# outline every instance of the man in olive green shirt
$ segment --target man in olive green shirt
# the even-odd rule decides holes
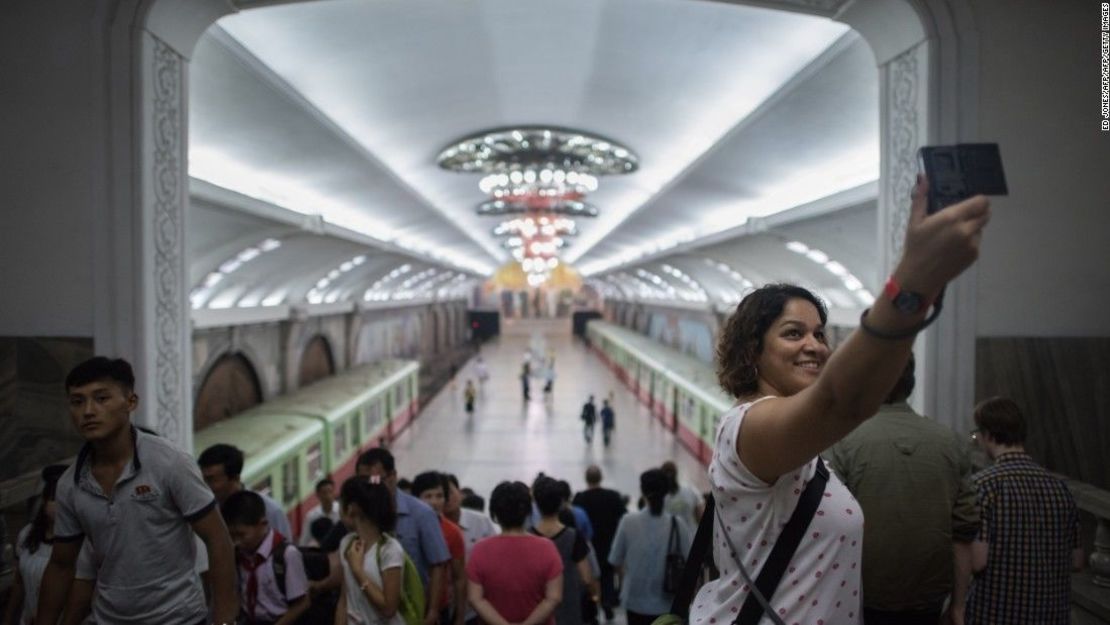
[[[903,375],[877,414],[827,451],[824,458],[858,500],[866,521],[862,568],[865,625],[938,623],[946,600],[952,594],[952,606],[962,614],[967,588],[954,588],[954,566],[967,566],[968,546],[980,530],[974,489],[970,481],[971,467],[964,443],[951,430],[915,413],[906,403],[914,385],[914,364],[912,357]]]

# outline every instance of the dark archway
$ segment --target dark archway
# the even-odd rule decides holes
[[[325,337],[316,334],[308,343],[302,353],[299,366],[298,386],[302,387],[324,378],[331,376],[335,373],[334,361],[330,345]]]
[[[240,353],[230,353],[222,356],[213,364],[200,387],[195,400],[194,419],[194,431],[199,431],[216,422],[230,417],[262,402],[261,386],[253,365]]]

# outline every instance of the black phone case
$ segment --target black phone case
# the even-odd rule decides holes
[[[919,149],[919,159],[929,183],[928,212],[931,214],[974,195],[1004,195],[1008,193],[998,144],[990,143],[962,144],[951,146],[926,146]]]

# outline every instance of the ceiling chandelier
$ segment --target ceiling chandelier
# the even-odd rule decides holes
[[[558,264],[557,253],[577,231],[574,218],[596,218],[600,210],[585,201],[586,196],[598,189],[600,176],[632,173],[639,168],[639,158],[626,147],[603,137],[571,129],[542,126],[523,126],[489,130],[460,139],[443,150],[437,158],[438,165],[444,169],[464,173],[484,174],[478,184],[479,190],[489,198],[476,207],[477,214],[483,216],[514,216],[492,229],[495,236],[506,237],[504,246],[513,250],[513,255],[529,275],[529,285],[540,285]]]
[[[540,234],[547,236],[575,236],[577,232],[575,220],[564,217],[553,218],[545,215],[537,218],[531,217],[518,218],[502,222],[491,231],[496,236],[513,236],[534,237]]]

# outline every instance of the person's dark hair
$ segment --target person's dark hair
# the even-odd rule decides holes
[[[409,479],[405,478],[400,478],[397,483],[397,488],[402,491],[411,494],[413,484]]]
[[[384,484],[372,484],[360,477],[352,477],[345,481],[341,487],[340,498],[342,509],[346,510],[348,506],[354,505],[364,517],[375,525],[381,533],[390,532],[394,530],[396,523],[396,511],[394,499],[389,490]]]
[[[601,469],[596,465],[592,465],[586,469],[585,477],[586,483],[591,486],[598,485],[601,483],[603,478]]]
[[[334,480],[329,477],[319,480],[316,484],[314,490],[316,492],[320,491],[323,487],[328,486],[335,486]]]
[[[792,299],[801,299],[809,302],[816,307],[822,324],[827,323],[827,310],[824,304],[808,289],[788,284],[770,284],[755,290],[744,297],[736,309],[722,327],[716,348],[716,368],[718,380],[722,388],[734,397],[744,397],[756,393],[758,381],[757,361],[762,351],[764,336],[776,319],[781,316],[788,301]]]
[[[466,508],[480,512],[484,512],[485,508],[485,499],[479,495],[474,493],[470,493],[463,496],[460,505],[462,508]]]
[[[577,520],[572,510],[567,508],[562,508],[558,513],[557,517],[562,525],[578,530]]]
[[[568,503],[571,500],[573,493],[569,483],[565,480],[558,480],[557,483],[559,491],[564,503]]]
[[[547,516],[556,514],[563,506],[564,499],[558,481],[545,476],[537,479],[533,485],[532,494],[539,510],[542,515]]]
[[[257,525],[266,519],[266,509],[265,504],[261,496],[253,491],[242,490],[230,495],[221,506],[220,510],[225,522],[228,526],[241,525]]]
[[[220,443],[213,445],[204,450],[198,458],[198,465],[203,468],[222,464],[226,476],[230,479],[240,479],[244,461],[244,455],[242,451],[233,445]]]
[[[532,499],[527,485],[520,481],[510,482],[501,482],[493,491],[490,498],[490,510],[494,520],[500,524],[503,529],[518,529],[523,527],[526,519],[530,516],[531,512]]]
[[[443,473],[444,477],[452,484],[457,488],[461,488],[460,487],[459,481],[456,475],[449,473]]]
[[[423,492],[440,488],[446,498],[447,491],[441,474],[435,471],[426,471],[414,477],[412,481],[411,494],[415,497],[420,497]]]
[[[674,494],[678,492],[679,486],[677,475],[677,465],[672,461],[666,461],[661,465],[660,469],[667,478],[668,480],[668,486],[667,493]]]
[[[391,474],[395,472],[395,460],[391,452],[383,447],[375,447],[364,452],[358,457],[357,466],[373,467],[380,464],[387,473]]]
[[[907,364],[903,370],[901,375],[889,393],[884,403],[889,404],[904,402],[911,395],[915,385],[915,360],[911,351]]]
[[[979,403],[974,410],[974,421],[979,430],[988,434],[996,442],[1001,445],[1011,445],[1024,444],[1026,437],[1026,423],[1022,412],[1018,404],[1009,398],[993,397]]]
[[[322,544],[335,525],[333,520],[327,517],[321,517],[316,519],[311,523],[309,528],[311,537],[319,544]]]
[[[35,553],[41,545],[45,542],[49,521],[46,514],[46,503],[56,500],[57,482],[68,467],[65,465],[48,465],[42,469],[40,474],[43,485],[37,510],[27,535],[24,540],[23,547],[30,553]]]
[[[668,492],[669,480],[661,469],[650,469],[641,474],[640,479],[641,493],[646,501],[651,515],[658,516],[662,513],[665,498]]]
[[[135,377],[131,365],[125,360],[117,358],[111,359],[101,356],[97,356],[80,363],[70,370],[65,381],[66,390],[105,380],[110,380],[116,383],[129,393],[133,391],[135,384]]]

